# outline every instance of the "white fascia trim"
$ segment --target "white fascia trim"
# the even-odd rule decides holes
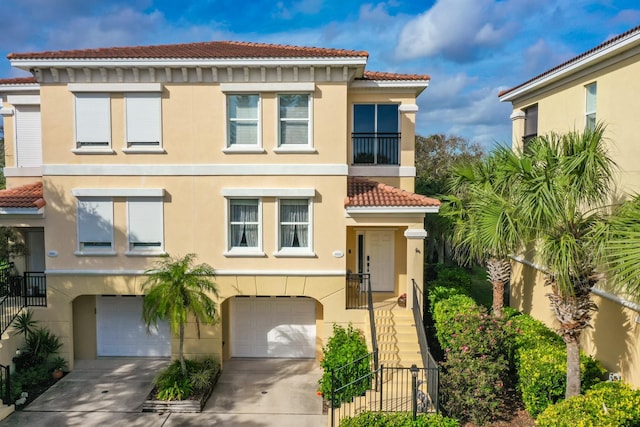
[[[416,177],[416,168],[412,166],[349,166],[348,171],[349,176],[372,177]]]
[[[220,83],[220,90],[223,92],[315,92],[315,84],[312,82],[293,82],[291,83]]]
[[[5,177],[42,177],[42,167],[6,167],[2,169]]]
[[[576,61],[571,63],[560,69],[548,74],[506,94],[498,98],[502,102],[508,102],[513,100],[524,94],[548,83],[559,79],[580,69],[588,67],[592,63],[600,59],[612,56],[619,50],[629,45],[637,43],[640,39],[640,32],[637,32],[629,37],[618,41],[611,45],[601,50],[592,53]]]
[[[223,188],[221,192],[224,197],[302,197],[306,198],[315,196],[315,188]]]
[[[146,188],[142,189],[138,188],[130,189],[115,189],[75,188],[72,191],[73,196],[78,197],[163,197],[165,192],[164,188]]]
[[[29,91],[33,92],[35,91],[39,91],[40,87],[39,83],[30,83],[26,84],[16,84],[0,85],[0,93],[19,92],[25,92]]]
[[[402,112],[408,113],[409,112],[417,112],[420,110],[419,109],[418,105],[414,104],[401,104],[398,108],[399,111]]]
[[[424,229],[409,229],[405,230],[404,235],[407,239],[425,239],[427,236],[427,231]]]
[[[350,207],[346,208],[347,215],[370,214],[397,214],[420,213],[439,213],[439,206],[435,206],[433,207]]]
[[[306,58],[280,58],[276,59],[248,58],[218,59],[183,59],[185,58],[151,60],[147,58],[129,59],[118,58],[112,59],[18,59],[10,60],[11,65],[17,68],[28,70],[32,68],[84,68],[88,67],[95,68],[103,67],[107,68],[150,67],[231,67],[260,66],[268,67],[305,66],[342,66],[349,65],[353,66],[366,65],[367,57],[310,57]]]
[[[421,91],[427,88],[429,84],[429,80],[400,80],[396,81],[386,80],[357,80],[352,82],[350,86],[354,88],[410,88],[421,89]]]
[[[0,116],[6,117],[11,116],[14,114],[14,110],[12,108],[0,107]]]
[[[0,208],[0,215],[9,215],[22,216],[22,215],[30,217],[43,217],[44,212],[44,208],[37,208]]]
[[[215,270],[217,276],[346,276],[346,270],[280,270]],[[145,270],[98,270],[66,269],[48,269],[44,273],[49,276],[120,276],[145,275]]]
[[[40,95],[24,94],[19,95],[7,95],[7,103],[14,105],[40,105]]]
[[[80,164],[76,165],[64,164],[51,164],[42,166],[43,176],[120,176],[125,175],[140,176],[144,175],[153,176],[253,176],[257,175],[274,176],[347,176],[349,167],[345,164],[318,164],[314,165],[292,164],[201,164],[197,165],[191,164],[132,164],[94,165]]]
[[[70,83],[66,85],[70,92],[162,92],[162,84],[158,83],[94,83],[96,84],[88,83]]]

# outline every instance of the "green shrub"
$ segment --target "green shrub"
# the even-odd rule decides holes
[[[27,392],[32,399],[36,397],[40,393],[48,388],[52,384],[56,381],[51,376],[47,366],[43,365],[39,365],[23,369],[19,371],[17,370],[11,376],[11,394],[12,402],[20,398],[22,392]]]
[[[543,411],[550,405],[562,399],[565,395],[566,383],[566,349],[564,344],[554,344],[547,342],[541,342],[538,346],[519,350],[518,388],[522,396],[522,400],[527,411],[534,417]],[[581,353],[580,359],[581,383],[581,389],[583,393],[603,379],[606,371],[596,360]]]
[[[443,286],[438,285],[438,286],[429,287],[428,294],[429,305],[429,309],[433,316],[435,305],[440,301],[448,299],[456,295],[467,295],[462,288],[455,288]]]
[[[549,406],[537,417],[537,425],[543,427],[634,427],[640,425],[640,390],[633,390],[626,384],[619,382],[604,382],[595,385],[583,395],[574,397]]]
[[[187,376],[183,375],[179,360],[172,362],[168,367],[163,369],[159,372],[154,380],[156,398],[160,400],[185,400],[195,394],[203,392],[213,385],[216,377],[220,369],[220,365],[213,358],[208,358],[203,360],[185,360],[187,368]]]
[[[452,266],[449,266],[438,269],[437,274],[437,279],[432,282],[432,283],[436,282],[436,286],[443,286],[463,289],[463,293],[469,294],[472,286],[472,279],[470,274],[464,268]]]
[[[450,346],[447,350],[440,387],[442,408],[448,415],[464,421],[469,420],[481,425],[496,418],[501,415],[506,389],[510,382],[509,356],[513,340],[509,329],[505,327],[505,321],[482,313],[460,314],[452,320],[460,328],[450,339]]]
[[[436,337],[442,349],[446,351],[450,346],[449,342],[452,336],[461,331],[461,326],[457,324],[454,320],[460,313],[482,313],[483,309],[475,303],[471,297],[461,294],[457,294],[440,301],[435,304],[433,314],[436,331]]]
[[[347,328],[334,324],[333,333],[323,348],[323,357],[321,363],[323,374],[319,382],[320,390],[326,399],[331,399],[332,389],[332,381],[336,390],[331,403],[336,407],[342,402],[351,401],[353,397],[362,395],[371,385],[371,370],[369,358],[365,356],[369,353],[367,347],[365,339],[361,331],[349,324]],[[332,371],[335,375],[332,380]]]
[[[458,427],[460,423],[456,420],[435,414],[418,414],[414,422],[411,414],[405,413],[364,412],[354,417],[348,417],[341,420],[340,427]]]

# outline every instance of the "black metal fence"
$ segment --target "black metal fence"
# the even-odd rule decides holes
[[[370,273],[348,273],[346,277],[346,309],[368,309],[368,297],[367,293],[370,288]]]
[[[15,273],[14,265],[11,263],[0,266],[0,334],[4,333],[11,324],[15,318],[24,307],[34,306],[47,307],[46,282],[46,277],[44,272],[26,272],[21,275]]]
[[[422,295],[423,290],[419,288],[415,280],[412,278],[413,290],[413,314],[420,347],[423,365],[431,374],[426,377],[427,385],[427,392],[434,407],[437,413],[439,410],[439,401],[438,397],[439,389],[439,379],[440,367],[431,354],[428,343],[422,315],[423,308],[419,301],[423,299],[418,297]]]
[[[353,164],[382,165],[399,165],[400,141],[401,133],[352,133],[353,149]]]

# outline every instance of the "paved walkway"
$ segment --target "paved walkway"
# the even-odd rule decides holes
[[[222,375],[202,413],[196,414],[169,414],[141,413],[141,406],[152,387],[151,382],[157,371],[168,363],[166,359],[116,358],[107,358],[93,361],[76,361],[76,368],[23,410],[16,412],[0,423],[0,427],[37,425],[56,426],[125,426],[139,427],[200,426],[206,425],[259,427],[284,426],[327,427],[327,415],[322,415],[322,400],[316,395],[317,383],[322,371],[314,360],[268,359],[236,359],[225,362]]]

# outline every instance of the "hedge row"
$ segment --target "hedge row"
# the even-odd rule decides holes
[[[349,417],[341,420],[339,424],[343,427],[436,427],[458,427],[459,423],[457,420],[434,414],[419,414],[414,421],[411,414],[403,413],[364,412],[354,417]]]

